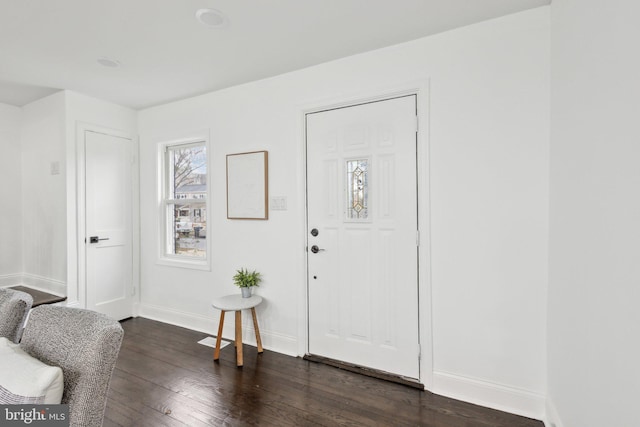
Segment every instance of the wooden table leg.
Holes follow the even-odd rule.
[[[259,330],[255,308],[252,307],[251,310],[253,321],[256,338],[258,353],[262,353],[263,349],[260,335]]]
[[[243,366],[243,360],[242,331],[242,327],[241,320],[242,322],[241,310],[235,311],[235,336],[236,346],[237,366],[239,367]]]
[[[224,311],[221,311],[220,315],[219,326],[217,335],[216,340],[216,346],[214,352],[214,358],[213,356],[214,361],[218,360],[220,352],[221,340],[223,328],[225,313]]]

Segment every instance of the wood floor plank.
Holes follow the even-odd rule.
[[[235,347],[228,346],[221,350],[219,361],[213,362],[213,349],[196,342],[209,335],[137,317],[122,323],[125,335],[109,393],[104,423],[105,427],[128,426],[258,426],[411,426],[442,427],[543,427],[542,422],[458,401],[382,380],[368,377],[336,368],[268,351],[258,355],[256,347],[245,345],[243,349],[244,367],[236,367]]]

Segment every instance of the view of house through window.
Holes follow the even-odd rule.
[[[167,231],[165,253],[169,255],[177,255],[186,257],[206,259],[207,217],[207,156],[205,142],[184,144],[168,145],[165,150],[165,173],[166,183],[165,187],[166,225]]]

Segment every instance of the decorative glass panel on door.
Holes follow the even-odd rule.
[[[347,194],[346,219],[354,221],[369,219],[369,207],[368,203],[369,195],[369,178],[368,159],[357,159],[346,161],[346,190]]]

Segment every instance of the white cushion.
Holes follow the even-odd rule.
[[[15,344],[4,337],[0,337],[0,404],[59,404],[62,398],[63,390],[63,374],[61,368],[49,366],[29,355],[20,348],[19,344]]]

